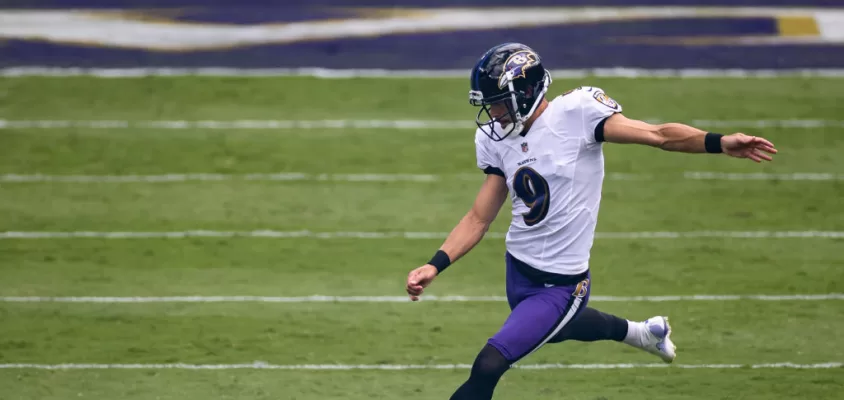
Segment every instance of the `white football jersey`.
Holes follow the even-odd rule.
[[[581,87],[554,98],[525,135],[511,135],[499,142],[495,142],[478,129],[475,139],[478,167],[487,172],[505,176],[512,202],[512,220],[506,238],[506,248],[513,256],[534,268],[548,273],[575,275],[587,270],[597,222],[604,172],[602,145],[603,121],[609,116],[622,110],[621,106],[597,87]],[[600,125],[600,134],[596,139],[596,128]]]

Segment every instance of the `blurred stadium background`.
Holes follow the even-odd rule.
[[[545,347],[503,378],[496,399],[840,399],[844,390],[844,160],[844,4],[837,0],[532,0],[515,3],[497,0],[313,1],[129,0],[117,3],[97,0],[0,0],[0,352],[0,399],[446,399],[465,377],[476,352],[506,317],[502,238],[509,221],[504,210],[486,240],[429,288],[427,302],[407,303],[402,287],[408,271],[426,261],[471,203],[483,174],[474,166],[473,109],[468,104],[468,70],[488,46],[518,40],[535,48],[555,75],[551,95],[582,85],[599,86],[624,105],[627,116],[658,121],[679,121],[726,133],[739,131],[768,137],[781,149],[774,162],[764,165],[724,157],[676,155],[643,148],[606,146],[607,180],[592,262],[595,306],[636,320],[663,313],[672,317],[679,354],[676,365],[657,369],[654,358],[621,345],[568,343]]]

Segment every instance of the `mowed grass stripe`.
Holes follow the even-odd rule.
[[[340,238],[329,241],[306,239],[213,238],[176,240],[151,238],[142,240],[65,239],[59,240],[0,240],[0,296],[213,296],[308,296],[312,295],[353,296],[365,295],[404,296],[405,277],[410,270],[426,262],[442,240],[411,240],[397,239],[367,240]],[[842,241],[834,239],[766,239],[697,238],[685,240],[596,240],[590,262],[593,278],[593,296],[680,295],[750,295],[761,294],[784,295],[844,293],[844,254],[840,250]],[[505,296],[504,241],[485,239],[426,290],[427,295]]]
[[[96,370],[67,370],[59,372],[44,370],[0,370],[0,384],[10,398],[54,400],[78,397],[80,393],[93,398],[118,398],[130,400],[157,398],[164,400],[206,399],[211,398],[326,400],[361,400],[405,398],[446,399],[461,385],[468,375],[466,370],[409,370],[403,371],[355,370],[332,373],[325,371],[221,370],[188,371],[173,369],[156,371],[100,369]],[[744,400],[769,400],[773,398],[805,398],[834,399],[844,388],[839,369],[698,369],[660,368],[656,370],[627,369],[579,370],[533,370],[514,368],[496,389],[496,395],[505,398],[575,398],[579,400],[593,400],[598,398],[634,400],[668,400],[706,398],[740,398]],[[572,363],[585,363],[583,354],[572,348],[570,357]]]
[[[347,120],[342,119],[304,120],[179,120],[151,120],[143,121],[121,120],[54,120],[46,119],[24,120],[14,120],[0,119],[0,129],[64,129],[71,128],[104,129],[117,133],[122,129],[192,129],[196,130],[215,129],[265,129],[280,130],[295,129],[299,130],[320,129],[343,129],[347,130],[366,129],[390,129],[395,130],[418,129],[475,129],[476,125],[470,120],[441,121],[437,120]],[[844,120],[804,119],[717,120],[693,119],[685,123],[701,127],[734,128],[790,128],[815,130],[819,128],[844,128]],[[638,118],[648,123],[657,124],[676,122],[657,118]],[[350,134],[356,133],[350,130]]]
[[[0,174],[86,175],[247,174],[359,174],[470,175],[482,179],[483,174],[476,166],[473,130],[422,130],[418,131],[372,130],[355,135],[343,130],[324,130],[292,131],[283,137],[268,131],[209,131],[191,130],[157,131],[123,130],[125,134],[75,129],[63,129],[49,132],[5,130],[0,136]],[[796,136],[792,129],[772,128],[745,131],[771,139],[779,151],[774,162],[761,164],[720,155],[670,153],[645,146],[604,144],[606,172],[610,174],[672,175],[688,171],[783,174],[802,173],[821,173],[844,174],[844,164],[838,156],[844,145],[844,128],[824,128]]]
[[[459,181],[438,183],[435,194],[429,186],[405,182],[375,183],[368,185],[345,183],[326,185],[310,182],[289,182],[282,184],[259,182],[209,182],[172,185],[146,184],[121,185],[103,184],[75,185],[0,185],[0,231],[61,232],[75,231],[142,232],[199,230],[220,231],[246,231],[261,230],[331,232],[448,232],[467,211],[477,192],[477,188]],[[805,185],[760,181],[733,182],[727,181],[691,181],[661,182],[612,181],[604,184],[598,230],[606,232],[769,231],[839,231],[844,224],[844,216],[838,200],[844,195],[844,184]],[[492,232],[505,232],[509,223],[510,205],[505,205],[492,227]]]
[[[413,365],[379,364],[375,365],[321,364],[282,365],[255,362],[248,364],[188,364],[184,363],[172,364],[85,364],[77,363],[55,364],[0,364],[0,369],[73,370],[105,370],[109,369],[128,370],[190,370],[194,371],[209,370],[283,370],[328,371],[372,370],[389,371],[424,370],[462,370],[471,369],[472,364],[423,364]],[[646,364],[634,364],[630,363],[620,364],[516,364],[513,369],[536,370],[572,369],[579,370],[634,369],[672,368],[685,369],[831,369],[844,367],[843,362],[831,362],[811,364],[798,364],[790,362],[760,364],[658,364],[654,363]]]
[[[314,78],[158,77],[141,79],[51,78],[26,78],[0,78],[0,89],[16,101],[0,106],[0,117],[8,119],[109,120],[227,120],[277,119],[281,116],[307,120],[341,119],[438,120],[472,120],[476,111],[468,102],[468,79],[417,79],[387,80],[375,78],[324,80]],[[656,116],[672,120],[694,120],[820,119],[841,120],[841,113],[836,101],[844,91],[844,79],[792,78],[755,80],[715,79],[684,80],[680,79],[640,79],[584,78],[555,80],[549,92],[551,97],[582,85],[600,87],[622,104],[630,117],[645,118]]]
[[[87,303],[110,304],[145,303],[404,303],[412,301],[406,296],[334,296],[314,295],[299,297],[243,296],[182,296],[160,297],[43,297],[39,296],[21,297],[0,297],[0,302],[15,303]],[[738,301],[743,300],[766,301],[811,301],[844,300],[844,293],[831,293],[827,294],[769,295],[725,295],[657,296],[591,296],[589,301],[602,302],[646,302],[650,303],[696,301]],[[505,296],[422,296],[419,301],[440,302],[503,302],[508,300]]]
[[[308,303],[278,304],[254,303],[248,305],[225,303],[203,304],[148,304],[118,307],[105,304],[79,304],[69,307],[65,304],[1,303],[0,308],[4,315],[4,359],[20,363],[201,363],[237,363],[247,359],[279,364],[374,364],[465,363],[470,361],[486,339],[499,329],[509,313],[508,305],[500,303],[421,303],[382,303],[377,305]],[[816,346],[818,342],[834,336],[844,325],[844,311],[838,301],[796,302],[741,302],[594,303],[594,307],[632,320],[643,320],[654,315],[668,315],[671,319],[674,339],[680,349],[683,363],[776,363],[785,360],[796,363],[823,363],[844,358],[844,348],[832,346]],[[531,355],[531,363],[562,363],[575,348],[589,349],[589,358],[601,363],[628,363],[659,362],[654,356],[619,343],[606,342],[594,346],[576,343],[546,346],[545,351]]]

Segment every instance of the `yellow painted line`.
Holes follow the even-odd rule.
[[[777,21],[778,31],[781,36],[820,36],[820,31],[816,19],[812,16],[778,16]]]

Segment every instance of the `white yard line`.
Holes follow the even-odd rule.
[[[347,129],[472,129],[476,126],[469,120],[458,121],[408,120],[158,120],[138,121],[116,120],[0,120],[0,129],[58,129],[75,128],[98,129],[170,129],[174,130],[187,129],[221,129],[225,130],[234,129]]]
[[[134,297],[72,297],[18,296],[0,296],[0,302],[13,303],[95,303],[110,304],[133,303],[398,303],[411,302],[407,296],[334,296],[315,295],[311,296],[285,297],[263,296],[156,296]],[[844,300],[844,293],[828,293],[822,294],[775,295],[686,295],[664,296],[591,296],[589,301],[602,302],[643,302],[647,303],[658,302],[676,302],[699,301],[709,302],[734,301],[811,301]],[[441,296],[429,295],[420,297],[421,301],[434,302],[507,302],[506,296]]]
[[[176,173],[153,175],[78,175],[10,174],[0,175],[0,182],[13,183],[50,182],[79,183],[129,183],[138,182],[151,183],[201,181],[228,181],[235,180],[258,181],[336,181],[359,182],[430,182],[450,179],[479,181],[483,180],[483,174],[458,174],[450,175],[414,174],[367,173],[357,174],[314,174],[294,172],[284,173],[225,174],[199,173],[180,174]]]
[[[333,371],[364,370],[399,371],[404,370],[436,370],[471,369],[471,364],[381,364],[365,365],[343,364],[301,364],[283,365],[271,364],[263,362],[254,362],[243,364],[187,364],[183,363],[169,364],[79,364],[75,363],[61,364],[44,364],[16,363],[0,364],[0,369],[78,370],[98,370],[111,369],[134,370],[159,370],[166,369],[189,370],[319,370]],[[534,370],[559,369],[601,370],[608,369],[641,369],[664,368],[695,369],[825,369],[843,368],[844,363],[838,362],[831,362],[811,364],[801,364],[789,362],[776,363],[744,364],[674,364],[670,365],[662,363],[635,364],[515,364],[514,368]]]
[[[70,128],[115,130],[128,129],[148,129],[171,130],[197,129],[208,130],[268,130],[275,129],[298,130],[321,129],[402,129],[425,130],[460,129],[474,130],[476,125],[470,120],[300,120],[152,120],[140,121],[118,120],[16,120],[0,119],[0,129],[66,129]],[[844,120],[804,119],[793,119],[771,120],[767,119],[751,120],[721,120],[694,119],[687,121],[681,121],[692,125],[716,128],[770,128],[774,127],[798,129],[839,128],[844,127]],[[649,118],[646,122],[657,123],[667,122],[660,119]]]
[[[449,78],[464,78],[469,76],[469,69],[433,70],[344,69],[314,68],[238,68],[216,67],[188,68],[71,68],[32,66],[8,67],[0,69],[0,76],[7,77],[45,76],[60,77],[85,76],[103,78],[129,78],[158,76],[275,77],[312,77],[328,79],[361,78],[432,78],[436,79]],[[814,69],[665,69],[616,68],[595,68],[591,69],[555,69],[550,71],[552,76],[559,79],[592,77],[631,78],[655,77],[660,78],[772,78],[796,76],[805,77],[822,77],[839,78],[844,77],[844,69],[838,68]]]
[[[288,231],[264,230],[240,231],[187,230],[189,231],[164,231],[152,232],[130,231],[70,231],[60,232],[38,231],[10,231],[0,232],[0,239],[51,239],[74,238],[127,239],[168,238],[172,239],[205,237],[210,238],[276,238],[280,239],[301,238],[328,239],[348,238],[365,239],[411,239],[415,240],[432,239],[445,239],[449,232],[376,232],[354,231],[315,232],[310,230]],[[689,231],[685,232],[652,231],[648,232],[596,232],[596,239],[671,239],[694,238],[724,238],[747,239],[772,238],[785,239],[805,238],[840,239],[844,238],[844,231]],[[500,239],[505,237],[505,233],[490,232],[484,237]]]
[[[244,181],[272,181],[276,182],[305,181],[321,182],[326,181],[353,182],[436,182],[452,180],[481,182],[484,176],[480,173],[471,173],[443,175],[431,174],[373,173],[338,174],[321,173],[286,172],[278,173],[225,174],[209,173],[178,173],[137,175],[59,175],[37,174],[0,174],[0,183],[40,183],[49,182],[72,183],[153,183],[193,182]],[[617,181],[672,180],[676,179],[701,180],[751,181],[759,180],[770,181],[844,181],[844,173],[839,174],[826,172],[820,173],[733,173],[706,171],[691,171],[681,174],[665,174],[661,175],[626,173],[606,173],[605,180]]]
[[[735,181],[758,180],[807,181],[839,181],[844,180],[844,174],[840,173],[746,173],[707,172],[690,172],[684,172],[685,179],[698,180],[726,180]]]

